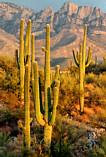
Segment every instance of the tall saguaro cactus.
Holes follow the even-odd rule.
[[[25,145],[28,150],[30,150],[30,81],[31,65],[31,20],[29,20],[28,23],[26,37],[25,52],[25,70],[24,85],[24,97],[25,113],[25,130],[24,128],[25,132]]]
[[[78,52],[77,55],[75,53],[73,49],[73,55],[75,63],[79,69],[79,78],[80,82],[79,85],[80,101],[80,112],[83,113],[84,111],[84,87],[85,71],[86,67],[88,67],[91,61],[91,49],[89,46],[88,55],[86,58],[86,47],[87,31],[87,26],[85,26],[84,29],[84,35],[83,42],[80,46],[79,54]]]
[[[31,65],[31,20],[28,21],[26,32],[26,38],[24,42],[24,20],[22,19],[20,23],[20,48],[19,55],[17,54],[17,62],[19,66],[20,76],[20,92],[21,100],[24,100],[25,114],[25,126],[23,128],[25,139],[25,146],[29,151],[30,149],[30,81]],[[33,41],[32,46],[33,48],[34,46],[33,47],[34,42]],[[19,59],[18,57],[19,56]]]
[[[20,41],[19,56],[19,61],[20,75],[20,97],[22,101],[24,98],[24,69],[25,71],[24,66],[24,20],[22,19],[20,23]]]
[[[58,67],[56,73],[57,73],[54,81],[53,92],[53,103],[52,105],[51,96],[51,90],[50,71],[50,27],[47,23],[46,30],[46,42],[45,49],[43,46],[42,50],[44,51],[45,55],[45,59],[44,76],[44,112],[42,112],[41,107],[42,104],[39,104],[43,101],[40,101],[40,92],[41,94],[39,87],[39,82],[38,65],[36,61],[33,65],[34,71],[34,98],[36,114],[36,118],[39,124],[43,126],[44,126],[44,143],[46,148],[49,148],[51,143],[52,129],[52,127],[55,121],[56,115],[56,108],[58,104],[59,88],[59,86],[60,82],[58,78],[59,66]]]

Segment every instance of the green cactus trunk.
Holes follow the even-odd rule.
[[[22,19],[20,23],[20,48],[19,52],[20,52],[18,56],[18,51],[16,51],[16,55],[17,63],[19,68],[20,74],[20,94],[21,100],[24,100],[25,116],[25,126],[23,127],[24,137],[25,135],[25,140],[24,142],[27,149],[30,150],[30,81],[31,65],[31,56],[30,58],[31,54],[31,20],[28,21],[26,33],[26,39],[24,43],[24,20]],[[34,48],[33,43],[35,41],[32,41],[33,50],[34,52]],[[24,44],[25,42],[25,46]]]
[[[48,97],[48,93],[49,95],[51,94],[47,92],[50,92],[49,88],[50,90],[50,27],[48,24],[46,27],[46,38],[45,53],[45,67],[44,72],[45,86],[44,84],[45,88],[45,93],[44,91],[45,95],[44,94],[45,99],[44,102],[45,100],[45,120],[48,124],[48,120],[49,116],[48,118],[49,114],[49,102],[50,104]]]
[[[80,112],[83,113],[84,111],[84,86],[85,72],[85,68],[88,67],[91,61],[91,51],[89,47],[89,49],[87,59],[86,58],[86,44],[87,32],[87,28],[85,25],[84,30],[84,35],[83,44],[80,46],[79,55],[78,52],[76,56],[73,50],[73,55],[75,63],[79,69],[79,90],[80,98],[79,96],[80,108]]]
[[[30,91],[29,93],[30,85],[30,68],[28,64],[26,64],[25,69],[25,81],[24,86],[25,84],[24,89],[24,96],[25,110],[25,145],[28,151],[29,149],[30,151]]]
[[[29,20],[28,23],[27,28],[26,41],[27,41],[25,49],[25,55],[26,53],[25,60],[25,71],[24,86],[24,102],[25,104],[24,103],[25,107],[25,145],[28,150],[30,150],[30,120],[31,122],[30,117],[30,82],[31,66],[31,57],[30,59],[31,51],[31,20]]]
[[[84,72],[82,66],[83,68],[82,61],[83,63],[82,52],[82,45],[80,46],[79,59],[79,64],[80,62],[79,69],[79,79],[80,81],[79,86],[80,100],[79,99],[80,103],[80,110],[82,114],[84,107]]]
[[[33,33],[31,36],[31,55],[32,53],[31,58],[31,72],[32,82],[34,80],[34,76],[33,67],[33,63],[35,60],[35,35]]]
[[[19,60],[20,72],[19,70],[20,74],[20,95],[21,101],[24,100],[24,70],[25,72],[24,65],[24,20],[22,19],[20,23],[20,46],[19,51],[20,51],[19,56]]]
[[[52,126],[47,124],[46,124],[44,128],[44,140],[45,148],[50,148],[51,144],[52,134]]]
[[[26,48],[26,58],[25,73],[25,81],[24,86],[25,84],[24,90],[25,88],[24,92],[25,94],[25,100],[24,98],[25,104],[25,141],[26,147],[29,151],[30,149],[30,120],[31,122],[30,117],[30,81],[31,65],[31,57],[30,59],[31,51],[31,20],[29,20],[28,23],[27,30],[26,39],[27,43]]]
[[[44,72],[45,86],[44,84],[45,88],[44,97],[45,97],[44,101],[45,105],[45,121],[46,123],[44,127],[44,142],[46,147],[49,147],[51,142],[51,136],[52,126],[50,126],[48,125],[49,117],[49,106],[51,105],[50,92],[50,27],[48,24],[46,27],[46,38],[45,53],[45,67]]]

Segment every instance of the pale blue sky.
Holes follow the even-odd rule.
[[[61,7],[63,3],[67,1],[67,0],[4,0],[0,0],[0,2],[11,2],[19,5],[23,5],[27,7],[29,7],[35,10],[40,10],[47,7],[48,6],[52,6],[54,10],[55,9],[56,10]],[[79,5],[88,5],[96,7],[94,6],[96,6],[100,8],[104,11],[106,12],[106,0],[73,0],[71,1],[76,3]],[[70,1],[72,0],[68,0],[69,1]]]

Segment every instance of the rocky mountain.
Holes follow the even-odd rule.
[[[0,55],[3,55],[8,56],[8,54],[11,58],[13,56],[16,49],[17,47],[18,49],[18,42],[14,35],[12,35],[8,33],[1,29],[0,30]]]
[[[45,36],[44,27],[48,22],[51,26],[51,49],[52,53],[51,55],[53,64],[53,66],[55,62],[61,62],[66,64],[66,60],[70,59],[72,55],[72,49],[75,48],[77,49],[82,39],[83,28],[84,24],[88,24],[88,46],[91,46],[93,51],[93,56],[97,55],[100,59],[101,58],[105,55],[106,55],[106,13],[102,12],[99,8],[95,8],[88,6],[79,6],[75,4],[70,2],[64,3],[64,5],[56,12],[55,13],[51,7],[47,8],[38,12],[36,12],[33,10],[23,7],[18,6],[11,3],[5,3],[1,2],[0,5],[0,29],[4,30],[5,32],[14,35],[18,40],[19,34],[19,28],[20,18],[24,18],[26,22],[26,24],[28,19],[32,19],[32,32],[35,32],[36,36],[36,46],[37,52],[39,52],[37,56],[40,61],[42,61],[43,54],[41,51],[41,47],[44,43],[44,34]],[[0,32],[0,37],[1,35],[1,30]]]

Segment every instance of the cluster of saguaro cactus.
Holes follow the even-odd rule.
[[[36,117],[37,121],[43,126],[44,126],[44,138],[45,148],[49,148],[51,143],[52,129],[52,125],[54,124],[56,115],[56,108],[58,103],[59,89],[60,82],[59,79],[59,66],[56,67],[55,78],[53,82],[51,83],[50,77],[51,73],[50,68],[50,27],[48,24],[46,27],[46,44],[45,48],[42,48],[45,54],[45,58],[44,77],[44,105],[42,105],[42,98],[40,86],[40,80],[39,76],[38,63],[34,62],[35,58],[35,49],[34,40],[35,38],[33,33],[31,37],[31,21],[29,20],[28,22],[25,41],[24,40],[24,20],[22,19],[20,23],[20,44],[19,55],[16,50],[16,53],[17,61],[20,73],[20,96],[21,100],[24,100],[25,112],[25,126],[21,125],[20,125],[23,130],[24,134],[25,140],[24,142],[27,149],[30,150],[30,101],[30,79],[32,82],[32,88],[34,101]]]
[[[56,67],[55,78],[51,85],[50,76],[50,72],[51,74],[50,67],[50,27],[47,23],[46,30],[46,42],[45,47],[42,48],[45,54],[45,60],[44,75],[44,105],[42,105],[42,101],[39,99],[42,98],[40,90],[39,81],[38,66],[37,62],[33,63],[34,76],[33,87],[35,108],[36,114],[36,118],[38,122],[41,126],[44,126],[44,143],[46,148],[49,148],[51,143],[52,129],[52,125],[54,124],[56,116],[56,108],[58,104],[59,88],[60,83],[59,78],[59,66]],[[53,97],[53,102],[52,100]]]
[[[91,61],[91,49],[89,46],[88,55],[86,58],[86,46],[87,30],[87,26],[85,26],[84,29],[84,33],[83,42],[80,46],[79,53],[77,51],[77,56],[74,51],[73,49],[73,55],[75,63],[79,69],[79,78],[80,82],[79,85],[80,101],[80,112],[83,113],[84,111],[84,85],[85,71],[86,67],[88,67]]]
[[[18,51],[16,51],[17,63],[19,68],[20,86],[20,97],[22,102],[24,99],[25,116],[25,126],[23,126],[23,128],[25,139],[24,144],[25,142],[25,146],[29,151],[30,147],[30,120],[31,122],[30,117],[30,82],[31,66],[31,47],[32,47],[34,47],[34,42],[32,42],[32,46],[31,45],[31,20],[28,21],[28,23],[26,33],[26,37],[24,42],[24,20],[22,19],[20,23],[20,46],[19,53],[18,55]],[[34,38],[33,36],[32,38]]]

